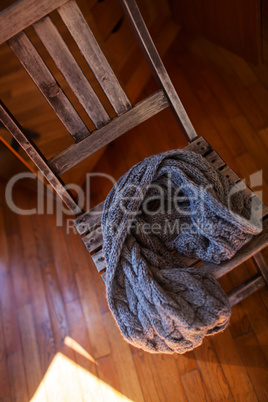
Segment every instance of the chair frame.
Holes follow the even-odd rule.
[[[198,137],[170,79],[134,0],[119,0],[126,16],[160,88],[154,93],[133,106],[127,97],[81,12],[74,0],[20,0],[0,13],[0,45],[6,41],[39,89],[72,136],[74,143],[70,146],[48,160],[43,155],[2,102],[0,104],[0,117],[1,121],[43,174],[59,196],[76,217],[75,226],[80,235],[84,235],[83,240],[89,252],[94,254],[92,258],[98,270],[102,272],[105,267],[105,259],[102,253],[102,236],[94,230],[100,225],[100,218],[103,202],[88,212],[83,212],[59,176],[118,137],[167,107],[171,108],[189,144],[186,148],[205,156],[210,163],[237,182],[241,179],[237,176],[202,137]],[[268,270],[264,260],[259,252],[268,244],[267,220],[264,220],[264,231],[254,239],[230,260],[219,266],[203,262],[198,266],[209,271],[218,278],[252,256],[260,273],[244,284],[232,291],[229,296],[231,304],[235,304],[268,282]],[[56,10],[76,43],[113,108],[116,116],[111,118],[105,109],[68,48],[49,15],[53,10]],[[53,76],[30,40],[24,30],[29,26],[33,27],[36,33],[93,123],[95,128],[91,133],[76,111],[62,89]],[[263,220],[268,214],[268,209],[259,200],[256,204],[261,206]],[[254,193],[247,189],[255,200],[258,200]]]
[[[67,206],[77,215],[82,211],[65,187],[58,176],[65,172],[119,136],[170,105],[187,139],[190,143],[197,135],[172,84],[138,9],[135,1],[120,0],[126,14],[141,45],[143,51],[156,78],[160,85],[161,89],[142,101],[132,106],[99,46],[75,1],[71,0],[42,0],[38,2],[31,0],[20,0],[0,13],[0,26],[4,27],[0,32],[0,44],[7,42],[46,99],[74,139],[75,143],[47,161],[20,126],[4,104],[0,102],[0,114],[1,120],[6,127],[43,174]],[[108,97],[117,115],[111,120],[81,71],[65,43],[48,15],[55,10],[59,13],[66,26],[92,70],[103,90]],[[79,116],[34,47],[24,31],[31,24],[73,91],[97,128],[91,134]]]

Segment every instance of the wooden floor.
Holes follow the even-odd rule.
[[[22,216],[11,212],[4,200],[4,183],[1,190],[0,255],[0,401],[124,401],[200,401],[205,400],[268,401],[268,289],[264,288],[233,308],[230,326],[222,333],[205,339],[202,346],[182,356],[152,355],[131,347],[124,342],[107,307],[104,285],[93,265],[79,237],[69,227],[71,217],[65,217],[62,226],[57,227],[55,214]],[[267,184],[258,171],[263,170],[267,180],[268,156],[268,68],[265,64],[256,67],[204,40],[182,31],[176,38],[164,61],[186,109],[199,135],[203,135],[239,175],[255,186],[254,190],[263,192],[267,203]],[[164,111],[157,117],[114,142],[98,162],[94,172],[106,172],[117,178],[136,162],[153,153],[186,145],[171,113]],[[249,261],[221,280],[222,287],[228,292],[256,270]],[[103,199],[111,187],[111,182],[105,178],[95,177],[91,183],[92,206]],[[14,201],[23,208],[36,208],[36,194],[17,188]],[[150,82],[145,93],[152,91],[154,83]]]

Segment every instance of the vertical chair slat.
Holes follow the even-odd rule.
[[[55,26],[49,16],[46,16],[34,24],[33,27],[42,42],[50,54],[56,65],[66,80],[72,90],[90,118],[95,126],[99,128],[106,124],[110,121],[110,117],[83,73],[69,49]]]
[[[120,0],[122,6],[137,39],[152,70],[157,81],[166,93],[176,117],[187,140],[191,142],[198,137],[190,120],[183,106],[171,81],[154,44],[144,21],[135,1],[133,0]]]
[[[94,36],[75,1],[70,1],[57,9],[63,21],[74,39],[87,62],[114,109],[118,116],[128,110],[131,106],[130,102],[122,88],[96,40]]]
[[[68,170],[84,159],[109,143],[113,140],[159,112],[170,105],[169,104],[168,100],[162,89],[161,89],[151,95],[135,105],[135,106],[121,116],[117,116],[108,124],[100,129],[95,131],[88,137],[78,143],[73,144],[49,160],[49,164],[55,173],[61,174]]]
[[[39,150],[38,151],[31,141],[25,134],[20,126],[15,119],[0,100],[0,120],[4,125],[10,132],[27,154],[33,161],[37,167],[42,173],[46,178],[56,192],[71,211],[76,215],[82,212],[81,208],[80,208],[71,195],[62,183],[59,178],[56,177],[54,173],[49,167],[46,160]]]
[[[11,48],[35,83],[48,102],[54,110],[73,138],[77,141],[88,136],[89,132],[86,126],[55,79],[37,51],[25,33],[21,32],[9,40],[8,43]]]

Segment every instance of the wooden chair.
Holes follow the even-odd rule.
[[[0,44],[6,41],[73,138],[73,144],[48,160],[40,152],[4,104],[0,104],[0,117],[2,122],[40,170],[63,201],[76,217],[74,224],[90,254],[99,272],[105,271],[105,259],[102,253],[102,237],[99,229],[103,202],[85,213],[77,203],[60,178],[62,174],[127,131],[166,108],[171,107],[189,144],[186,148],[203,155],[214,167],[239,184],[240,179],[212,148],[204,138],[198,137],[184,109],[159,56],[134,0],[120,0],[121,4],[160,88],[154,93],[133,106],[122,88],[76,3],[74,0],[22,0],[0,13]],[[263,231],[244,247],[230,260],[218,265],[198,261],[187,261],[210,271],[217,279],[248,259],[252,257],[260,272],[228,294],[232,306],[264,285],[268,282],[268,269],[260,252],[268,243],[268,210],[251,190],[247,188],[253,198],[255,206],[263,220]],[[95,77],[117,115],[111,118],[87,80],[49,15],[53,10],[57,11],[90,67]],[[29,26],[33,28],[96,128],[91,132],[76,111],[40,56],[24,30]]]

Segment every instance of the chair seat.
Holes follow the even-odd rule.
[[[254,206],[256,215],[263,220],[263,231],[237,252],[233,258],[220,264],[215,264],[187,257],[183,257],[187,265],[195,266],[212,274],[215,278],[219,278],[258,253],[258,257],[256,259],[257,265],[261,272],[231,291],[228,295],[231,305],[237,304],[241,300],[263,286],[268,279],[264,260],[259,253],[262,249],[268,245],[268,208],[255,194],[250,188],[246,187],[244,191],[254,198]],[[105,282],[106,261],[102,250],[103,240],[101,228],[101,218],[104,201],[74,220],[74,225],[78,233],[82,236],[82,240],[91,256],[96,267]],[[199,137],[183,149],[192,151],[203,156],[212,166],[234,182],[245,186],[239,177],[223,160],[211,146],[203,137]]]

